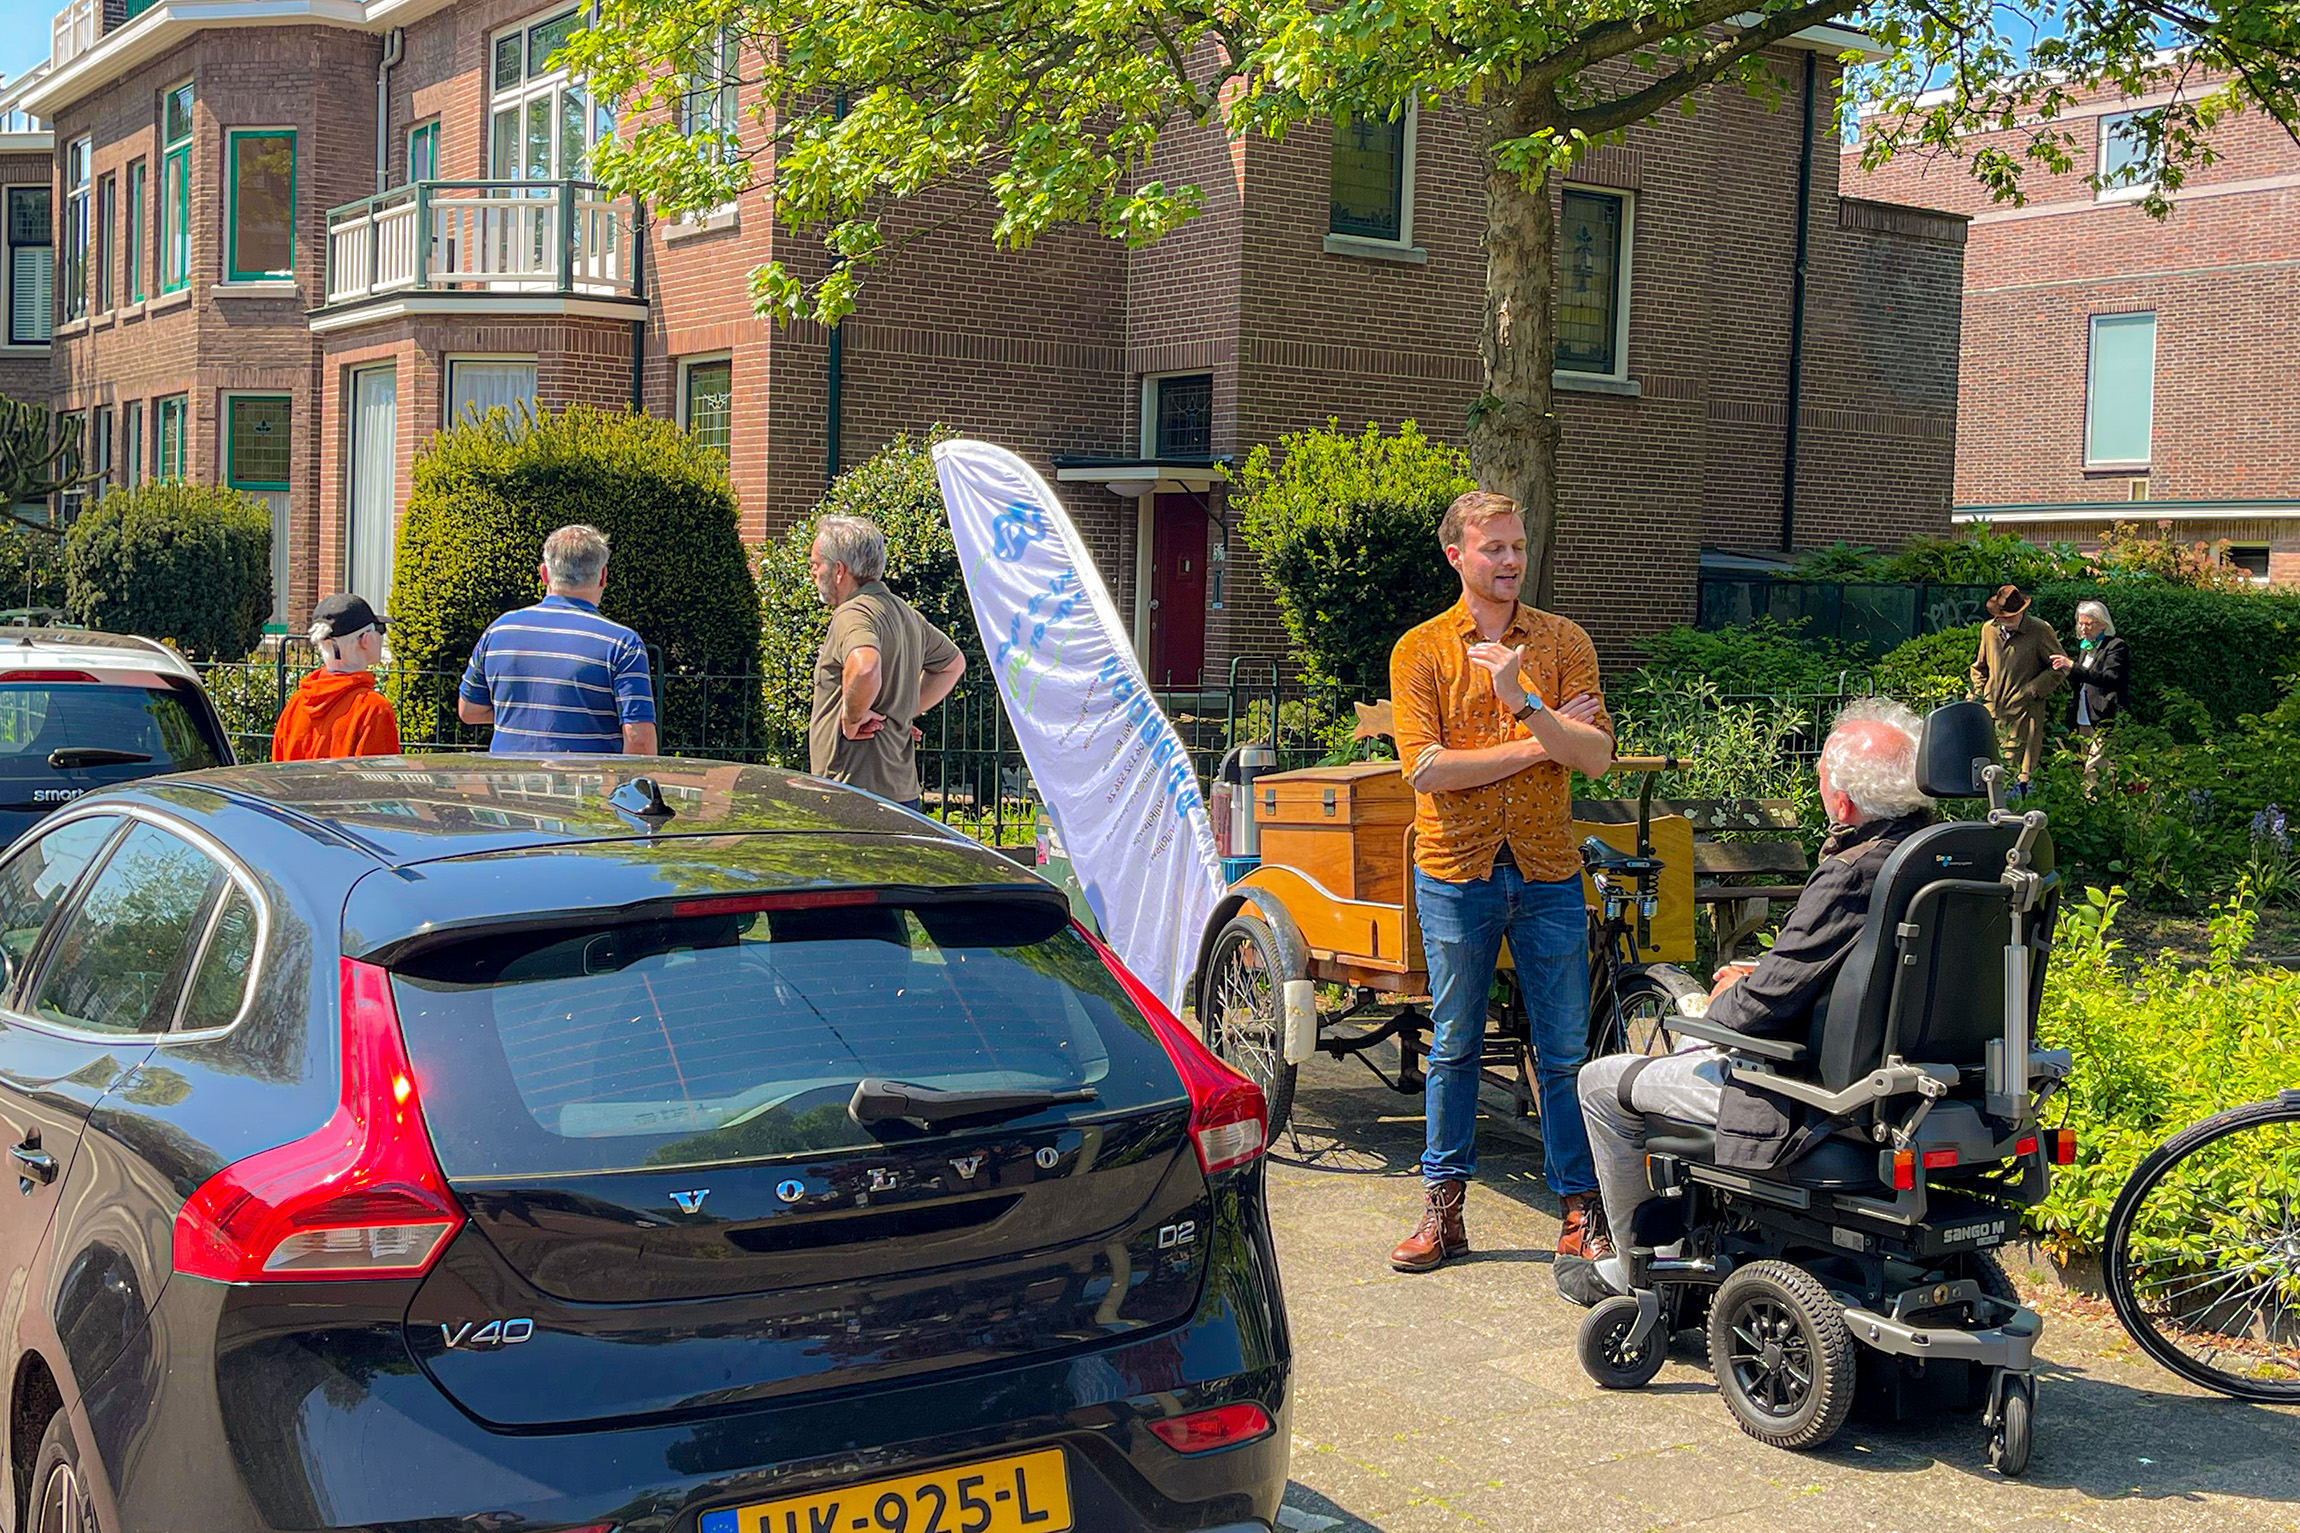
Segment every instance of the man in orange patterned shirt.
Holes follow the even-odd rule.
[[[1414,889],[1432,998],[1433,1035],[1426,1068],[1425,1214],[1390,1258],[1398,1271],[1429,1271],[1468,1249],[1462,1205],[1476,1163],[1475,1118],[1488,999],[1505,935],[1531,1025],[1544,1145],[1544,1178],[1565,1209],[1559,1256],[1594,1260],[1609,1252],[1597,1219],[1596,1178],[1574,1082],[1586,1053],[1589,994],[1585,900],[1568,804],[1570,770],[1601,777],[1613,759],[1612,725],[1603,705],[1594,647],[1577,624],[1519,603],[1528,542],[1517,504],[1500,494],[1473,490],[1451,504],[1440,525],[1441,542],[1462,583],[1462,599],[1452,609],[1408,632],[1392,652],[1395,741],[1417,799]]]

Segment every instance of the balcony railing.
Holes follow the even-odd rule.
[[[572,181],[431,181],[418,182],[336,208],[329,215],[326,302],[336,304],[397,291],[462,292],[476,294],[545,293],[614,296],[633,294],[633,204],[607,197],[592,183]]]

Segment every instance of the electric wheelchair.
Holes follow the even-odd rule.
[[[1719,1390],[1743,1431],[1774,1446],[1806,1450],[1829,1441],[1857,1402],[1892,1419],[1919,1411],[1978,1411],[1991,1434],[1988,1461],[2006,1476],[2026,1470],[2036,1403],[2032,1355],[2043,1321],[2021,1302],[1991,1250],[2016,1232],[2019,1210],[2045,1198],[2053,1165],[2073,1160],[2073,1133],[2039,1127],[2039,1110],[2068,1074],[2069,1053],[2035,1049],[2031,1033],[2060,895],[2045,814],[2008,812],[1992,723],[1979,704],[1953,703],[1926,719],[1919,744],[1918,784],[1937,799],[1989,797],[1986,820],[1936,823],[1906,838],[1884,862],[1862,932],[1803,1042],[1748,1037],[1694,1015],[1671,1017],[1671,1029],[1729,1050],[1732,1074],[1789,1102],[1801,1120],[1774,1168],[1758,1174],[1717,1165],[1714,1126],[1646,1115],[1644,1145],[1651,1199],[1616,1237],[1634,1290],[1595,1306],[1580,1331],[1581,1363],[1600,1386],[1640,1388],[1660,1371],[1672,1333],[1704,1323]]]

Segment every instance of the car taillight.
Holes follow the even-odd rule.
[[[465,1217],[447,1186],[426,1132],[386,970],[346,958],[341,963],[341,1081],[338,1107],[316,1132],[227,1166],[203,1183],[178,1214],[172,1234],[175,1271],[226,1282],[417,1276],[426,1271]]]
[[[1213,1055],[1179,1019],[1129,971],[1114,951],[1074,922],[1073,927],[1093,948],[1152,1027],[1180,1075],[1192,1105],[1191,1136],[1203,1169],[1208,1174],[1245,1164],[1262,1153],[1267,1132],[1267,1107],[1262,1092],[1253,1082]]]
[[[1258,1404],[1245,1402],[1220,1406],[1177,1417],[1151,1421],[1151,1431],[1178,1453],[1197,1454],[1233,1446],[1266,1435],[1273,1427],[1267,1412]]]

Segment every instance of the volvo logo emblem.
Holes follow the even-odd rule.
[[[979,1174],[987,1158],[985,1154],[977,1153],[954,1158],[949,1163],[961,1179],[972,1180]]]
[[[1059,1164],[1061,1158],[1059,1150],[1052,1146],[1043,1146],[1036,1151],[1034,1157],[1035,1162],[1041,1169],[1052,1170]]]
[[[688,1191],[675,1191],[669,1194],[672,1200],[683,1213],[691,1214],[698,1213],[711,1189],[705,1188]]]
[[[796,1179],[788,1179],[779,1183],[776,1189],[776,1196],[786,1204],[796,1203],[804,1197],[806,1190],[805,1183]]]

